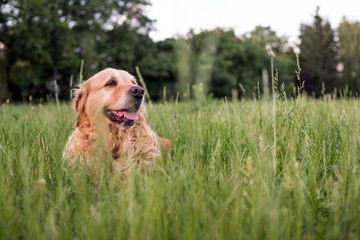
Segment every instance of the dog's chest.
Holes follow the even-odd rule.
[[[138,133],[137,135],[135,131],[131,131],[127,132],[119,132],[115,133],[115,136],[113,140],[113,147],[112,151],[114,159],[117,159],[123,157],[127,157],[125,158],[131,157],[137,154],[138,152]]]

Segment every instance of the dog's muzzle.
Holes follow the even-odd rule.
[[[143,88],[139,86],[135,86],[131,88],[130,87],[129,93],[132,97],[133,96],[136,108],[139,109],[143,101],[143,99],[145,92]]]

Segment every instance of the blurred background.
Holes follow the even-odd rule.
[[[70,96],[70,89],[76,87],[79,81],[81,61],[84,60],[83,70],[84,80],[106,67],[124,69],[136,76],[135,66],[138,66],[153,100],[191,98],[200,92],[216,98],[252,98],[258,94],[268,95],[271,69],[270,58],[274,57],[274,66],[278,73],[278,84],[290,96],[296,94],[295,88],[300,85],[304,85],[304,91],[314,98],[329,94],[357,97],[360,87],[360,0],[328,1],[313,1],[307,0],[295,2],[282,0],[264,1],[258,0],[249,2],[232,0],[189,1],[141,0],[0,0],[0,101],[28,101],[32,99],[43,103],[56,93],[61,99],[68,100]],[[296,71],[298,71],[296,53],[300,53],[301,81],[297,79]]]

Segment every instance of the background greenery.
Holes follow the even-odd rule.
[[[251,32],[238,36],[231,30],[219,29],[197,33],[190,31],[189,35],[155,42],[149,36],[153,21],[144,16],[143,9],[150,3],[142,0],[103,1],[95,0],[70,1],[58,0],[1,0],[0,13],[0,97],[2,102],[0,112],[0,239],[98,239],[336,239],[360,239],[360,194],[359,161],[360,145],[359,100],[346,96],[356,96],[360,86],[360,30],[359,23],[344,20],[337,29],[332,29],[328,22],[316,12],[313,24],[300,26],[300,60],[302,69],[296,66],[296,58],[286,39],[278,36],[268,27],[258,26]],[[170,139],[174,145],[171,153],[143,174],[135,167],[126,181],[112,174],[110,168],[100,172],[89,166],[74,172],[61,157],[65,142],[73,127],[74,117],[70,104],[38,104],[49,99],[56,92],[65,100],[69,99],[70,79],[73,74],[73,86],[77,81],[81,60],[85,58],[84,71],[85,78],[108,66],[125,69],[134,74],[135,65],[140,67],[153,99],[163,99],[162,103],[148,105],[148,122],[159,135]],[[261,74],[270,75],[271,69],[270,57],[274,53],[277,68],[274,102],[267,101]],[[315,100],[298,93],[299,85],[311,95],[322,98]],[[10,105],[8,99],[29,101],[28,105]],[[215,100],[215,97],[232,96],[233,102]],[[237,98],[249,98],[253,100],[237,102]],[[295,69],[302,79],[296,79]]]
[[[166,91],[166,98],[175,98],[178,91],[180,100],[188,93],[194,98],[193,85],[203,84],[205,93],[218,97],[231,96],[232,89],[236,89],[239,97],[253,97],[259,83],[260,92],[266,91],[262,79],[262,74],[266,68],[268,77],[270,72],[270,64],[266,46],[271,47],[276,56],[275,65],[279,72],[279,81],[283,82],[288,94],[293,94],[293,87],[297,85],[294,71],[296,62],[295,54],[286,37],[278,36],[270,27],[258,26],[252,32],[236,35],[232,29],[217,29],[195,33],[191,30],[187,35],[155,42],[148,35],[153,29],[153,19],[149,19],[143,11],[151,4],[148,0],[83,0],[79,1],[69,0],[1,0],[0,13],[0,100],[11,98],[18,101],[28,101],[29,97],[43,101],[47,100],[49,95],[57,91],[61,99],[68,99],[70,90],[78,81],[76,77],[80,68],[81,59],[85,59],[84,68],[85,79],[108,66],[126,70],[136,75],[135,66],[139,66],[148,86],[151,97],[156,100],[163,99]],[[349,22],[345,18],[338,28],[332,28],[326,18],[321,17],[317,8],[313,23],[301,26],[299,36],[301,42],[299,46],[302,65],[302,77],[307,93],[318,97],[337,89],[338,94],[355,96],[360,91],[360,22]],[[74,76],[72,86],[69,80]],[[58,88],[54,87],[56,79]]]
[[[360,239],[360,176],[359,163],[360,141],[360,108],[358,100],[334,100],[327,97],[318,101],[304,98],[290,99],[276,99],[275,115],[272,102],[259,100],[233,103],[207,99],[197,106],[191,101],[158,103],[148,107],[148,122],[159,135],[171,139],[174,145],[172,151],[165,159],[161,159],[143,175],[139,169],[134,168],[126,181],[112,174],[110,168],[100,172],[89,166],[74,172],[61,157],[63,148],[74,122],[71,106],[67,104],[29,105],[3,105],[0,110],[0,239],[214,239]]]

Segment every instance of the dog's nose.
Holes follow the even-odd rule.
[[[142,98],[144,96],[144,92],[145,93],[143,88],[139,86],[135,86],[131,88],[130,87],[129,93],[136,98]]]

